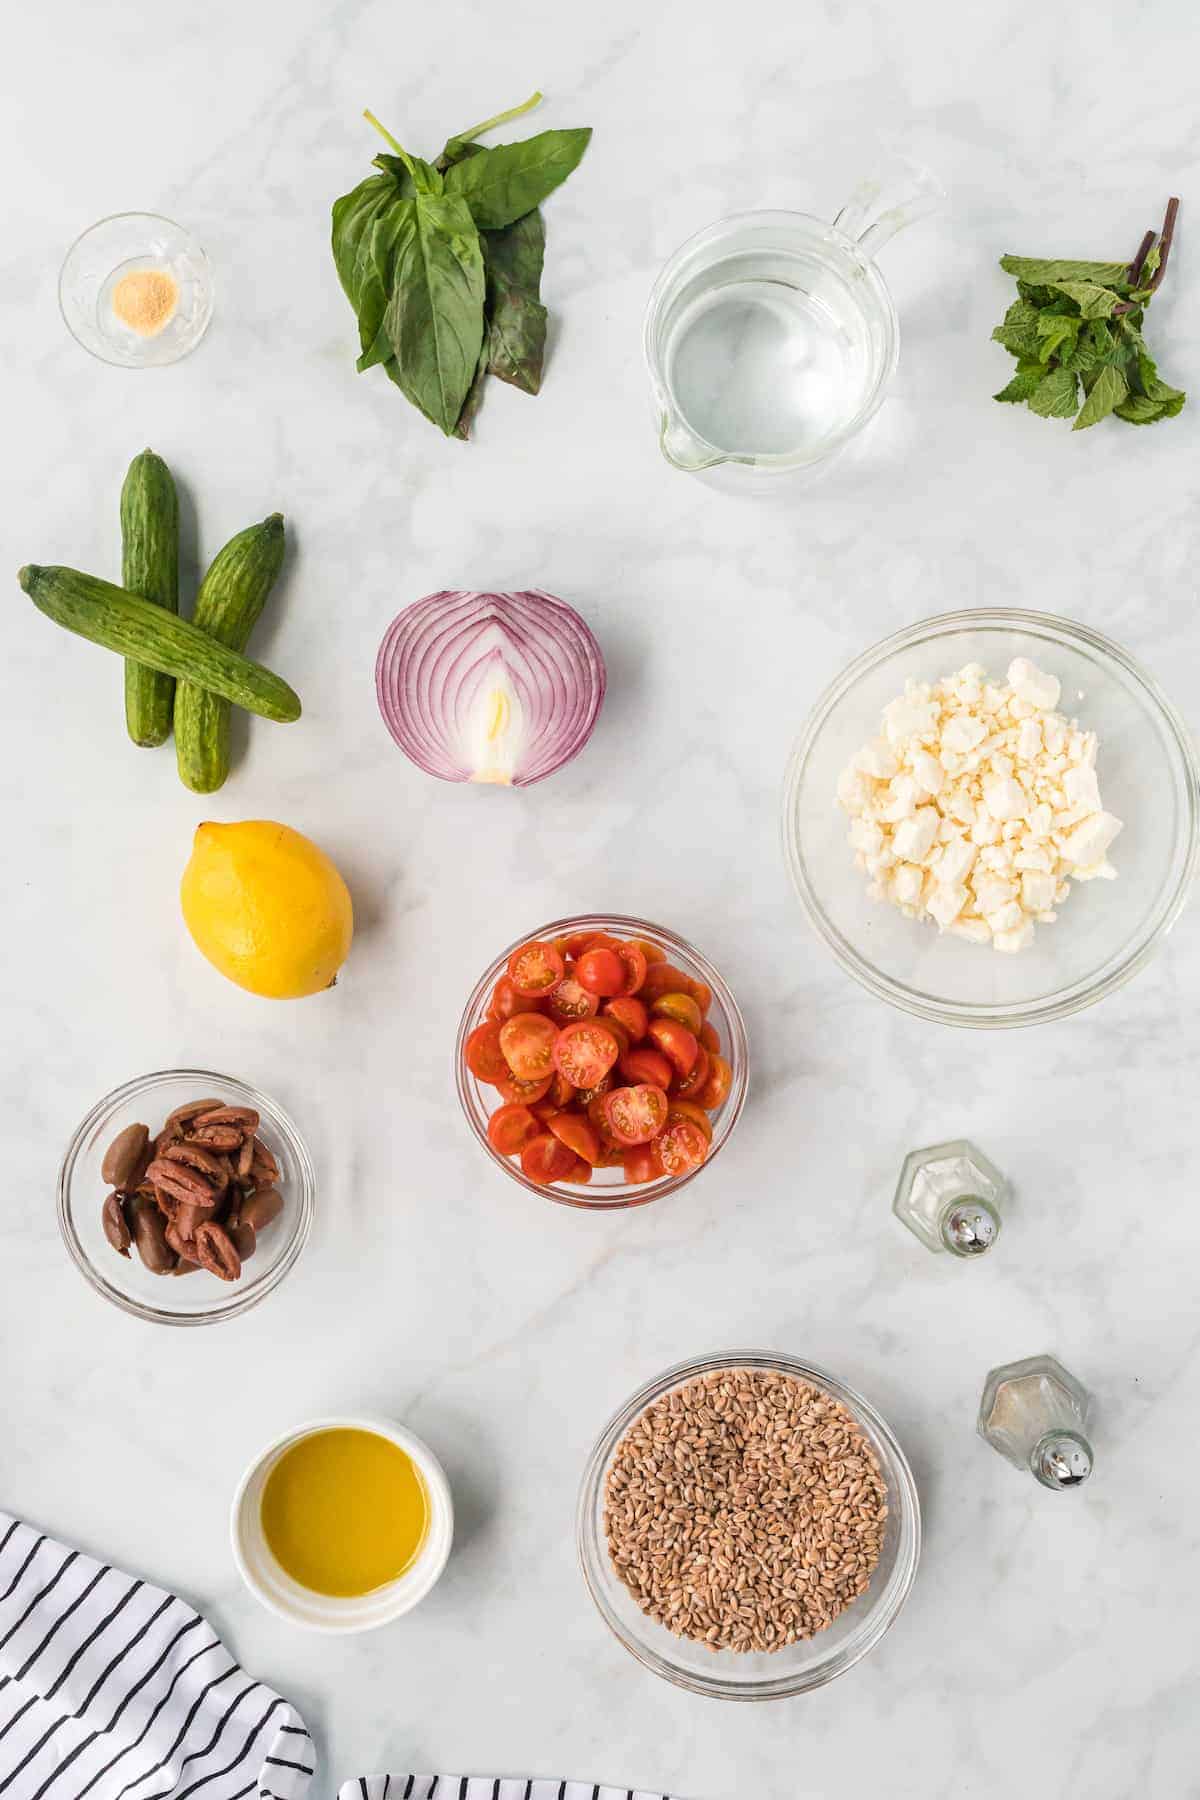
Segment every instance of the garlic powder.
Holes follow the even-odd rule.
[[[991,682],[982,666],[973,663],[933,684],[912,683],[884,709],[881,734],[858,752],[839,778],[837,800],[850,818],[849,840],[873,898],[890,901],[908,917],[933,920],[940,930],[1013,954],[1031,944],[1037,923],[1052,923],[1072,881],[1116,878],[1107,854],[1123,823],[1103,809],[1096,770],[1097,738],[1057,711],[1061,683],[1023,657],[1008,668],[1006,686]]]

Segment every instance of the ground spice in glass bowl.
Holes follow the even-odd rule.
[[[826,1373],[787,1357],[749,1351],[710,1357],[674,1368],[634,1396],[607,1426],[588,1465],[579,1502],[579,1545],[585,1578],[602,1617],[627,1649],[664,1678],[697,1692],[723,1698],[764,1699],[805,1691],[835,1678],[874,1646],[897,1615],[914,1578],[920,1543],[919,1504],[911,1472],[894,1435],[866,1401]]]

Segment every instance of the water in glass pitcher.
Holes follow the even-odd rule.
[[[859,297],[825,265],[811,257],[762,250],[725,258],[711,265],[672,309],[664,351],[665,375],[677,412],[695,435],[724,454],[741,456],[802,454],[817,447],[857,414],[867,399],[872,377],[869,337]]]

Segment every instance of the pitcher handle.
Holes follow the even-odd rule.
[[[905,157],[894,157],[884,169],[861,181],[833,222],[835,229],[855,241],[865,258],[873,259],[883,245],[902,228],[936,211],[945,197],[945,190],[939,179],[925,166]]]

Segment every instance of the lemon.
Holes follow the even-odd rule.
[[[353,921],[351,896],[336,866],[311,840],[285,825],[263,819],[227,824],[204,822],[196,830],[192,853],[182,878],[180,899],[185,923],[200,952],[229,980],[257,995],[278,999],[302,997],[331,987],[351,945]]]

